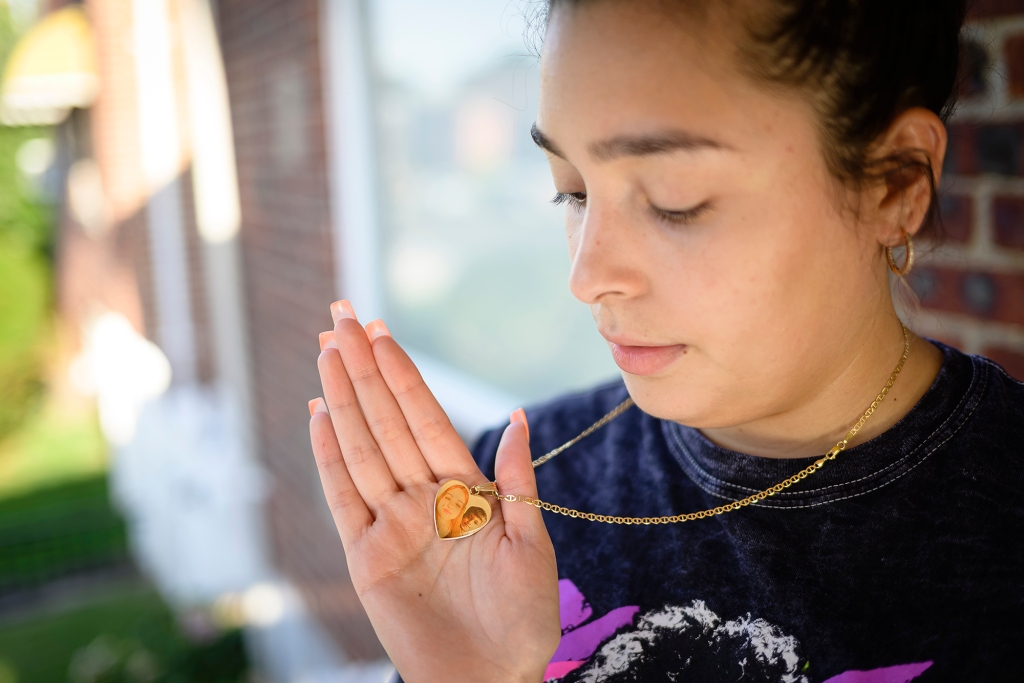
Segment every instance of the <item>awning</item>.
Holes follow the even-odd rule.
[[[0,83],[0,123],[7,125],[53,125],[63,120],[72,108],[89,107],[95,100],[99,87],[93,36],[88,20],[79,6],[69,6],[49,14],[35,25],[20,39],[11,52]]]

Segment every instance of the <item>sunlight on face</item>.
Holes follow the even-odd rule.
[[[545,40],[537,140],[547,150],[556,189],[564,195],[573,295],[588,304],[636,402],[648,413],[698,427],[732,426],[772,414],[805,399],[854,345],[848,320],[879,301],[885,287],[884,266],[874,267],[879,246],[840,207],[838,184],[827,172],[810,106],[795,94],[768,90],[753,83],[733,56],[738,34],[728,28],[739,21],[713,9],[698,21],[677,15],[669,19],[648,3],[594,3],[555,5]]]

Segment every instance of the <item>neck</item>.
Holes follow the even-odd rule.
[[[761,457],[780,458],[812,457],[826,452],[838,443],[861,417],[887,382],[904,351],[904,338],[899,319],[893,313],[874,318],[874,323],[865,327],[865,334],[851,348],[849,355],[836,369],[835,373],[805,399],[783,410],[740,425],[701,430],[706,437],[724,448]],[[911,333],[909,355],[894,385],[869,419],[846,446],[853,446],[871,439],[891,427],[913,407],[932,383],[942,363],[942,353],[933,345]]]

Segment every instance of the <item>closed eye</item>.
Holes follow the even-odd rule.
[[[705,202],[692,208],[680,210],[670,210],[662,209],[650,204],[650,209],[655,218],[671,223],[682,224],[692,223],[709,210],[712,206],[710,202]]]
[[[711,202],[705,202],[691,208],[679,210],[667,210],[650,204],[650,211],[657,219],[676,224],[687,224],[695,221],[712,207]],[[587,196],[586,192],[564,193],[558,192],[551,201],[555,205],[567,204],[578,210],[585,209]]]
[[[565,193],[557,192],[551,202],[556,205],[567,204],[578,210],[584,209],[586,205],[586,192]]]

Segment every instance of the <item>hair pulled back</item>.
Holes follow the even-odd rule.
[[[913,107],[927,108],[946,122],[956,103],[961,46],[960,36],[966,13],[967,0],[765,0],[761,2],[730,2],[730,8],[742,19],[747,38],[740,47],[744,67],[757,81],[796,90],[808,97],[817,113],[823,153],[832,174],[857,188],[875,180],[905,186],[924,175],[931,184],[932,200],[921,229],[928,230],[938,225],[936,185],[930,162],[923,150],[904,149],[879,157],[874,146],[899,114]],[[665,10],[675,6],[692,14],[724,0],[659,0]],[[546,12],[561,4],[582,4],[589,0],[547,0]]]

